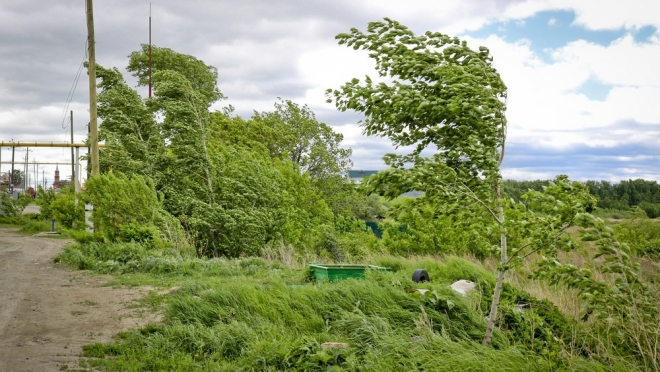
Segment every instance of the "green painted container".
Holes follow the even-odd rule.
[[[317,282],[326,281],[330,281],[350,279],[359,279],[365,277],[365,271],[369,269],[374,270],[391,271],[391,268],[382,267],[371,265],[349,264],[308,264],[312,271],[312,274]]]

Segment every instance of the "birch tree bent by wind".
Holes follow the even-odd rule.
[[[363,82],[356,78],[334,90],[327,90],[328,102],[334,101],[337,108],[342,111],[349,109],[364,113],[365,118],[361,123],[365,134],[388,137],[397,148],[413,146],[414,150],[406,155],[387,154],[384,159],[389,169],[370,178],[367,183],[368,189],[394,199],[405,192],[415,190],[424,192],[424,198],[437,200],[442,205],[476,204],[488,211],[500,232],[500,248],[501,260],[486,332],[483,343],[489,345],[492,337],[507,260],[507,246],[500,166],[504,157],[507,124],[505,116],[507,89],[499,74],[492,64],[493,59],[488,49],[482,46],[476,51],[470,49],[465,41],[436,32],[428,32],[419,36],[396,21],[386,18],[381,22],[370,22],[365,33],[355,28],[336,36],[339,44],[367,51],[376,63],[376,70],[384,82],[376,82],[367,75]],[[432,156],[423,157],[422,152],[429,148],[436,151]]]

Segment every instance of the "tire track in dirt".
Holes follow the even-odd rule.
[[[62,366],[77,367],[83,345],[95,342],[107,342],[118,332],[159,320],[159,316],[126,308],[132,301],[147,294],[149,288],[134,289],[102,287],[112,277],[106,276],[91,276],[54,265],[52,259],[71,241],[62,239],[28,237],[16,234],[14,229],[0,229],[0,371],[59,371]]]

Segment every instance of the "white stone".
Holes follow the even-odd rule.
[[[474,282],[467,280],[461,280],[454,282],[451,286],[452,289],[462,295],[466,295],[466,294],[474,289],[476,285]]]

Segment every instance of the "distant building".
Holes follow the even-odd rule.
[[[54,179],[53,185],[53,189],[60,189],[61,187],[60,180],[59,169],[58,164],[56,167]]]
[[[356,182],[357,183],[361,183],[364,177],[367,177],[378,173],[380,171],[376,170],[350,170],[348,174],[349,175],[349,179]]]

